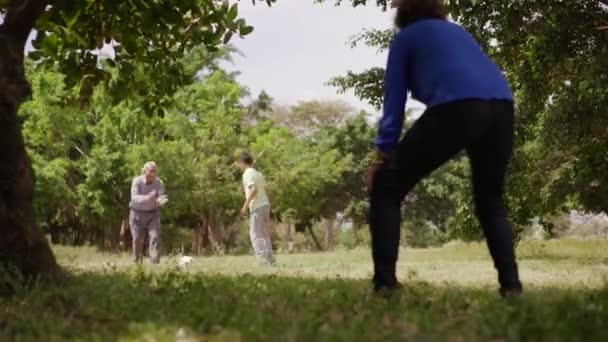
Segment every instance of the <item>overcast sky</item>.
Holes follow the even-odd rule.
[[[240,15],[255,28],[254,32],[243,39],[236,39],[232,42],[245,56],[235,58],[235,63],[227,68],[242,72],[239,81],[249,87],[255,96],[264,88],[279,104],[293,104],[301,100],[322,99],[341,99],[358,108],[372,111],[371,107],[361,102],[352,94],[338,95],[335,88],[324,85],[331,77],[344,74],[347,70],[362,71],[373,66],[384,66],[386,59],[386,53],[377,53],[376,49],[362,46],[352,49],[347,43],[350,37],[360,32],[364,28],[390,28],[392,12],[383,12],[375,6],[353,8],[345,1],[342,6],[336,7],[331,0],[323,4],[316,4],[311,0],[280,0],[270,8],[261,2],[254,6],[250,1],[239,1]]]

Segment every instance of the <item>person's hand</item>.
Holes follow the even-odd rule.
[[[168,199],[166,195],[162,195],[157,198],[156,202],[158,206],[159,207],[163,207],[168,201]]]
[[[148,194],[149,198],[152,199],[156,198],[158,193],[156,192],[158,191],[154,190]]]
[[[246,205],[245,205],[241,208],[241,212],[240,210],[242,216],[246,216],[248,212],[248,209]]]

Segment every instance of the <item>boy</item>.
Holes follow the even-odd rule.
[[[258,260],[263,263],[267,263],[274,266],[276,261],[273,255],[269,226],[270,212],[270,203],[265,189],[266,185],[265,180],[263,175],[253,167],[254,162],[252,157],[249,153],[243,152],[238,155],[236,163],[239,168],[243,173],[243,183],[246,199],[241,211],[241,215],[246,215],[249,210],[250,217],[250,236],[255,255]]]

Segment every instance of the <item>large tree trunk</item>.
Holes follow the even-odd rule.
[[[87,229],[81,223],[79,219],[75,219],[77,220],[72,221],[70,225],[71,225],[73,232],[73,240],[72,244],[75,246],[83,246],[86,242],[86,233]]]
[[[13,1],[12,7],[7,10],[3,23],[0,27],[0,145],[2,149],[0,156],[0,264],[16,266],[24,275],[53,274],[59,269],[48,243],[36,225],[32,203],[34,188],[34,179],[32,169],[25,148],[18,116],[19,105],[31,95],[31,89],[25,78],[23,66],[25,44],[35,22],[44,11],[48,1],[40,0]]]
[[[323,249],[317,238],[314,233],[314,231],[312,225],[309,225],[307,226],[310,233],[313,241],[318,250],[323,250]]]
[[[61,230],[61,226],[52,220],[51,221],[48,225],[49,229],[49,233],[51,238],[51,243],[55,244],[59,244],[62,242],[61,239],[62,232]]]
[[[98,227],[90,227],[90,228],[86,230],[89,231],[89,245],[92,246],[97,246],[98,250],[103,251],[107,251],[108,249],[106,243],[106,234],[105,230],[107,229],[106,227],[102,228]]]
[[[325,233],[324,237],[325,243],[325,250],[330,251],[334,249],[335,245],[334,223],[334,218],[325,220]]]
[[[205,250],[209,249],[211,242],[210,244],[209,229],[209,221],[207,216],[206,215],[202,218],[201,222],[201,226],[199,228],[200,235],[201,239],[200,248]]]
[[[122,238],[123,252],[131,253],[132,251],[132,237],[130,228],[129,224],[129,220],[128,217],[123,220],[124,224],[123,225],[124,228],[122,234]]]
[[[119,253],[120,251],[121,229],[121,228],[123,224],[122,220],[118,220],[118,221],[110,226],[109,237],[108,235],[109,248],[112,253]]]
[[[218,235],[216,231],[215,230],[215,219],[214,214],[212,210],[208,210],[207,213],[208,222],[207,223],[207,228],[210,244],[213,248],[213,245],[217,244],[219,240],[217,235]]]
[[[222,233],[218,226],[217,221],[216,213],[212,210],[208,210],[207,214],[208,220],[208,235],[210,243],[211,249],[217,252],[221,252],[223,241]]]
[[[191,254],[195,256],[199,255],[200,251],[200,247],[202,238],[202,236],[198,227],[195,227],[192,231],[192,239],[191,250]]]
[[[284,224],[285,232],[285,240],[287,244],[287,252],[290,253],[294,250],[294,245],[292,231],[292,224],[291,219],[286,219]]]

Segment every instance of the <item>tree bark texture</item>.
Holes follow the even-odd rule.
[[[59,270],[53,254],[47,241],[36,225],[33,208],[34,176],[26,151],[18,115],[19,106],[31,96],[31,88],[25,77],[23,64],[24,60],[24,50],[27,39],[36,21],[44,11],[49,2],[41,0],[16,0],[7,11],[0,29],[0,145],[3,149],[0,153],[0,264],[15,267],[25,275],[53,274]]]

